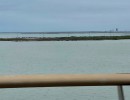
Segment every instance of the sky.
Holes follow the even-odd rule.
[[[127,30],[125,31],[130,31],[130,0],[0,0],[0,32],[38,32],[67,31],[105,31],[114,30],[117,28],[122,31]]]

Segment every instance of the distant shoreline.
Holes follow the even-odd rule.
[[[83,41],[92,40],[117,40],[126,39],[130,39],[130,36],[95,36],[89,37],[85,36],[81,36],[75,37],[77,36],[73,36],[69,37],[40,37],[42,38],[34,37],[24,37],[10,38],[0,38],[0,41],[80,41],[85,40]]]
[[[1,33],[14,33],[27,34],[78,34],[76,33],[80,34],[81,32],[81,34],[90,33],[130,33],[130,31],[62,31],[64,32],[60,31],[62,32],[58,31],[60,32],[0,32]]]

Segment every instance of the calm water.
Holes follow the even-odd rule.
[[[129,73],[130,71],[130,40],[109,40],[111,41],[105,40],[107,41],[71,41],[39,42],[0,42],[0,75],[9,75],[14,74],[12,75],[21,74],[65,74],[63,73],[68,74],[75,73],[73,74],[84,73]],[[19,89],[1,89],[0,92],[0,96],[1,100],[117,100],[117,94],[116,87],[68,87],[64,88],[41,88]],[[129,100],[130,96],[130,88],[128,87],[124,87],[125,89],[126,100]]]
[[[73,33],[69,34],[68,32],[68,34],[66,33],[62,34],[64,33],[60,34],[38,34],[40,33],[32,34],[26,34],[22,33],[24,34],[20,33],[0,33],[0,38],[9,38],[24,37],[64,37],[79,36],[121,36],[130,35],[130,33]]]

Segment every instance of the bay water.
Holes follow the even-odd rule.
[[[129,73],[130,71],[130,40],[105,40],[103,41],[61,41],[27,42],[4,42],[0,41],[0,75],[7,75],[38,74],[87,74],[110,73]],[[109,87],[103,86],[96,86],[92,87],[67,87],[35,88],[4,89],[0,89],[0,99],[3,100],[118,100],[117,95],[117,87],[115,86],[107,86]],[[130,90],[129,86],[124,86],[124,89],[126,100],[129,100],[130,96]]]

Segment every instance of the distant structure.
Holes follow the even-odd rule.
[[[118,32],[118,28],[116,28],[116,32]]]

